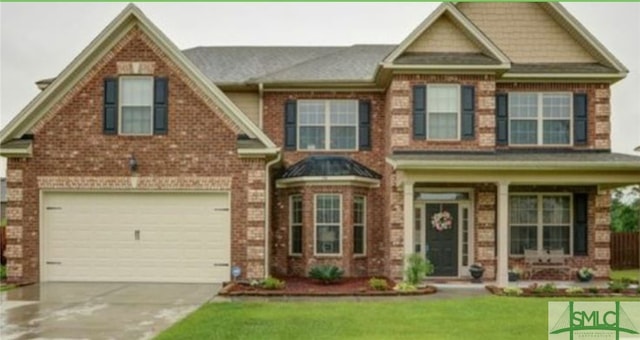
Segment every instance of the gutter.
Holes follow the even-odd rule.
[[[282,160],[282,154],[283,153],[279,152],[276,154],[276,158],[268,162],[265,167],[265,214],[264,212],[265,220],[264,224],[265,226],[264,239],[265,245],[264,272],[264,276],[266,279],[269,275],[269,252],[269,244],[270,236],[269,238],[270,222],[270,170],[272,166],[278,163]]]
[[[509,161],[499,162],[494,162],[488,166],[487,161],[432,161],[410,160],[394,160],[390,158],[386,158],[386,162],[395,169],[406,170],[577,170],[640,170],[640,162],[627,162],[605,163],[595,165],[591,164],[584,164],[584,162],[555,162],[548,164],[537,162]]]

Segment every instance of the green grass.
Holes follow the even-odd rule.
[[[7,291],[12,289],[16,287],[15,285],[0,285],[0,292]]]
[[[157,337],[158,339],[362,339],[547,339],[547,302],[551,299],[535,298],[518,298],[487,296],[465,299],[397,301],[392,299],[382,302],[238,302],[207,304]],[[569,299],[554,299],[561,302]]]
[[[634,280],[640,280],[640,270],[638,269],[629,269],[625,270],[612,270],[610,274],[610,278],[613,280],[619,280],[625,278],[631,279]]]

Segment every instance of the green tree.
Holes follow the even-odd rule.
[[[612,231],[616,232],[637,231],[640,226],[640,187],[636,186],[628,188],[614,190],[611,208],[611,227]]]

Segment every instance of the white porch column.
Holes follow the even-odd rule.
[[[404,208],[404,235],[403,240],[404,252],[405,258],[414,252],[413,228],[414,228],[414,182],[403,182]]]
[[[509,182],[498,182],[497,205],[497,255],[497,262],[496,283],[498,287],[506,287],[508,284],[508,212],[509,186]]]

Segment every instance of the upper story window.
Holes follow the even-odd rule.
[[[546,93],[518,92],[509,94],[509,145],[570,145],[572,141],[572,97],[570,93]]]
[[[148,135],[152,134],[153,126],[153,93],[154,85],[152,77],[145,77],[138,76],[134,77],[120,77],[120,99],[119,104],[120,108],[120,124],[119,128],[120,134],[133,135]]]
[[[367,100],[289,100],[285,102],[284,113],[284,146],[286,150],[318,151],[340,151],[371,150],[371,102]]]
[[[456,140],[460,139],[460,85],[436,84],[427,86],[426,98],[427,118],[426,116],[427,130],[427,139],[432,140]]]
[[[145,76],[122,76],[115,78],[104,78],[104,84],[103,133],[110,135],[118,134],[136,136],[160,135],[168,133],[168,112],[169,106],[168,99],[168,78]]]
[[[358,101],[352,100],[299,100],[298,105],[298,148],[302,150],[353,150],[357,149],[358,131]]]

